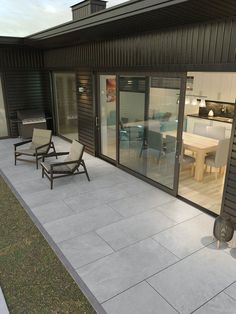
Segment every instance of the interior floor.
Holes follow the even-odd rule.
[[[224,174],[218,174],[217,179],[216,177],[214,167],[210,173],[209,169],[205,171],[203,180],[200,182],[196,181],[191,173],[191,166],[185,165],[187,166],[181,167],[180,171],[178,193],[181,196],[217,214],[220,213],[223,191],[224,181]],[[136,148],[130,147],[121,147],[120,156],[120,164],[125,166],[153,180],[172,189],[173,188],[174,166],[174,160],[171,162],[167,160],[164,156],[158,161],[156,157],[144,153],[140,158],[140,147]],[[114,152],[114,142],[112,146],[107,146],[109,153]]]

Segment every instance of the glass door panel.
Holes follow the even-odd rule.
[[[119,94],[119,120],[119,161],[121,165],[128,167],[128,168],[144,175],[146,175],[146,165],[143,159],[140,154],[143,141],[144,131],[145,116],[146,86],[146,81],[145,77],[126,77],[124,76],[119,78],[119,85],[120,89]]]
[[[119,132],[119,163],[146,177],[176,192],[176,162],[179,158],[176,158],[179,105],[181,78],[163,77],[150,77],[147,85],[147,79],[144,77],[120,77],[119,82],[119,117],[120,121]]]
[[[117,137],[116,130],[116,76],[112,75],[100,75],[100,152],[101,154],[114,160],[116,160],[116,135]]]
[[[161,77],[150,77],[149,98],[148,119],[146,123],[146,136],[142,156],[144,152],[147,160],[147,177],[171,189],[174,189],[176,160],[177,137],[180,92],[181,78]]]
[[[1,76],[0,79],[0,137],[3,137],[8,136],[8,131],[6,117],[4,102],[2,89]]]
[[[75,73],[54,73],[54,85],[56,105],[57,125],[57,133],[71,140],[78,139],[78,117],[77,112],[76,89],[76,78]]]

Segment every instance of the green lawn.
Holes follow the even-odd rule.
[[[4,293],[10,312],[18,314],[22,313],[27,314],[40,313],[44,314],[51,313],[77,313],[86,314],[95,312],[87,300],[48,244],[6,184],[0,175],[0,285]]]

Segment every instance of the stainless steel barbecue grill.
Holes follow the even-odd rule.
[[[39,110],[18,110],[17,113],[18,125],[19,135],[23,138],[31,138],[33,133],[33,128],[47,129],[47,125],[46,121],[45,114],[43,111]]]

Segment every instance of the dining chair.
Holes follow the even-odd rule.
[[[208,136],[206,135],[207,133],[207,125],[206,125],[202,123],[195,122],[194,125],[193,129],[193,133],[201,136]]]
[[[146,154],[156,156],[158,163],[160,159],[164,152],[163,149],[163,138],[161,133],[149,130],[147,131],[146,132],[146,139],[142,145],[140,153],[140,158],[145,150]]]
[[[206,129],[206,133],[207,137],[208,137],[220,140],[225,139],[225,132],[226,128],[222,126],[207,126]]]
[[[215,155],[210,155],[205,157],[205,162],[206,166],[210,166],[211,168],[209,169],[212,169],[212,167],[219,168],[221,173],[222,166],[223,167],[225,167],[227,163],[230,140],[231,139],[228,138],[220,140],[219,141]],[[217,179],[218,173],[216,170],[215,174],[215,178]]]
[[[183,143],[182,142],[181,154],[179,159],[180,167],[187,165],[191,165],[191,176],[193,176],[194,175],[195,165],[196,160],[195,157],[185,154],[185,148]]]

